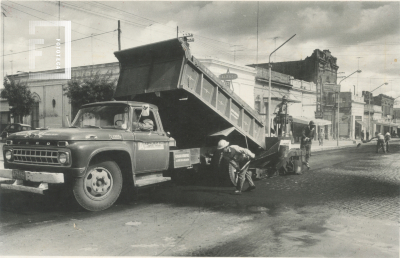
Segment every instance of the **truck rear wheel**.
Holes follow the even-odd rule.
[[[100,211],[109,208],[118,198],[121,192],[123,180],[121,171],[118,165],[113,161],[103,161],[89,166],[84,176],[76,179],[73,188],[73,192],[76,200],[84,209],[91,211]]]

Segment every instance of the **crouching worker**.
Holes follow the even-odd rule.
[[[220,140],[217,149],[223,152],[222,153],[220,160],[223,158],[233,165],[238,171],[238,182],[237,182],[235,194],[241,194],[244,182],[247,180],[250,186],[246,191],[250,191],[256,189],[254,182],[252,181],[251,174],[248,170],[248,165],[243,168],[247,163],[251,159],[255,158],[255,154],[249,150],[236,145],[229,146],[229,142],[225,140]]]
[[[385,139],[383,135],[381,133],[375,132],[375,137],[371,138],[368,142],[369,142],[374,139],[377,139],[377,142],[376,153],[378,153],[380,148],[382,148],[384,153],[386,153]]]

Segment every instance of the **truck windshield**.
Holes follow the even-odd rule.
[[[109,105],[105,106],[96,106],[83,108],[77,113],[76,117],[71,126],[71,127],[90,128],[101,128],[126,130],[128,125],[129,117],[129,107],[126,105]]]

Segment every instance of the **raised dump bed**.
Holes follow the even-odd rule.
[[[232,127],[236,128],[237,139],[241,139],[246,147],[246,139],[250,150],[256,150],[260,147],[265,149],[264,126],[259,116],[256,112],[203,65],[191,55],[187,42],[181,39],[173,39],[165,41],[115,52],[120,64],[120,75],[114,97],[117,100],[130,100],[146,102],[157,105],[165,131],[169,131],[176,140],[179,148],[192,148],[203,146],[207,137],[212,134]]]

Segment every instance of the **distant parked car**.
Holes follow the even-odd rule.
[[[18,123],[15,123],[7,125],[7,127],[3,130],[1,134],[2,142],[5,142],[5,140],[10,134],[22,131],[26,131],[31,130],[31,126],[29,125]]]

